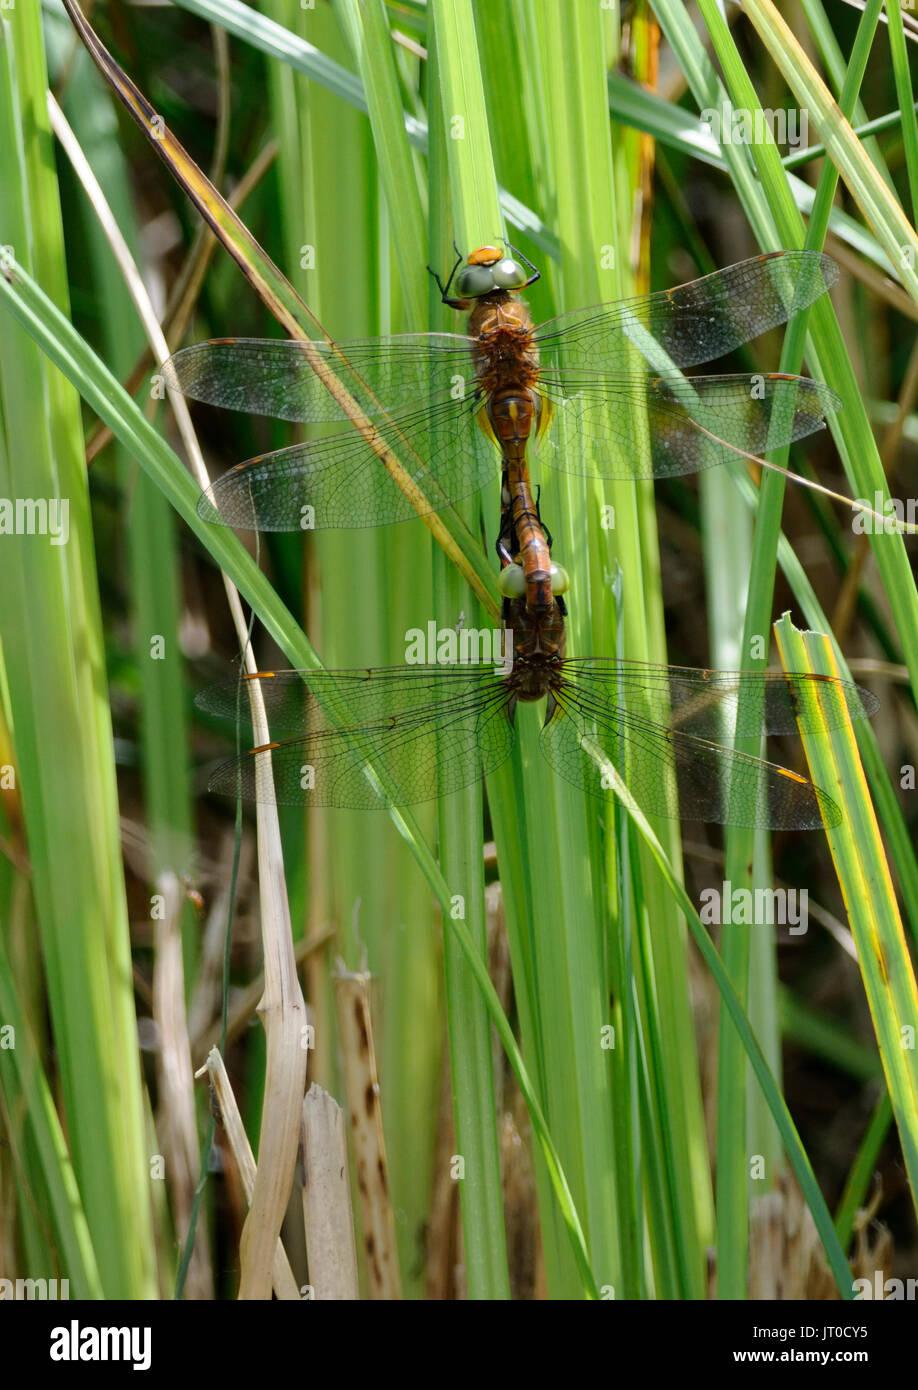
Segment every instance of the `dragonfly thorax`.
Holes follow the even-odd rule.
[[[469,316],[467,327],[468,336],[473,340],[473,354],[480,374],[488,367],[503,362],[511,364],[515,374],[514,379],[519,380],[520,374],[536,376],[538,369],[538,352],[534,342],[531,316],[525,303],[501,291],[475,303]]]

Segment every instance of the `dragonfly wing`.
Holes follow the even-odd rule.
[[[337,343],[318,341],[301,342],[285,339],[217,339],[182,348],[160,368],[167,385],[196,400],[220,407],[300,422],[332,422],[348,417],[350,411],[345,394],[371,419],[385,412],[396,414],[415,409],[422,400],[436,397],[454,387],[456,378],[473,377],[469,339],[460,335],[430,333]]]
[[[677,730],[667,729],[627,710],[598,703],[566,683],[551,718],[542,731],[541,742],[544,755],[560,775],[594,795],[606,797],[611,787],[610,769],[615,766],[645,813],[676,819],[775,829],[807,829],[840,823],[839,808],[827,794],[789,770]]]
[[[229,470],[202,493],[197,510],[202,519],[234,527],[263,531],[306,531],[314,529],[350,529],[394,523],[439,510],[477,491],[495,476],[499,457],[491,440],[478,428],[475,417],[480,404],[474,398],[464,401],[449,400],[394,420],[377,420],[368,437],[354,428],[251,459]]]
[[[848,721],[869,717],[880,707],[875,695],[852,682],[818,675],[765,671],[723,671],[596,658],[568,659],[564,664],[565,678],[575,686],[581,698],[588,698],[600,707],[623,706],[637,717],[702,738],[728,742],[735,736],[796,733],[821,727],[833,729]]]
[[[564,369],[575,372],[582,367],[617,372],[627,366],[625,359],[627,344],[648,335],[678,368],[713,361],[785,321],[823,294],[837,280],[838,268],[830,258],[814,251],[784,251],[751,258],[675,288],[632,299],[572,311],[540,325],[534,336],[545,361],[560,356]]]
[[[508,692],[505,681],[487,669],[416,667],[356,673],[315,673],[329,677],[327,683],[306,672],[313,688],[307,690],[298,672],[280,673],[285,679],[275,686],[273,677],[260,677],[272,726],[288,727],[301,714],[300,734],[221,763],[210,776],[209,790],[250,800],[312,806],[376,809],[425,801],[471,784],[504,761],[512,749],[513,731],[507,714]],[[228,714],[230,702],[239,700],[237,683],[205,691],[197,702],[213,712]],[[331,727],[331,719],[354,718],[346,727]],[[398,675],[408,678],[398,690]]]
[[[540,457],[565,471],[603,478],[661,478],[697,472],[737,457],[737,450],[756,455],[788,444],[825,426],[825,415],[840,408],[840,399],[825,384],[784,374],[735,375],[716,377],[670,378],[632,376],[604,379],[568,379],[563,391],[557,374],[545,373],[539,385],[553,405],[552,428],[539,443]]]
[[[233,725],[240,720],[247,734],[252,730],[249,695],[255,685],[273,737],[294,737],[338,728],[382,723],[386,718],[412,716],[422,720],[441,710],[446,703],[465,708],[489,690],[495,678],[491,666],[456,664],[440,666],[404,665],[339,671],[295,669],[260,672],[207,686],[195,694],[195,707]]]

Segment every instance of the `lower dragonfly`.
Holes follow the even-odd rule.
[[[684,820],[779,829],[811,829],[840,823],[841,811],[828,794],[789,769],[723,746],[720,740],[735,735],[783,734],[809,728],[805,688],[817,692],[821,724],[828,727],[872,714],[879,705],[874,696],[850,682],[822,676],[776,672],[725,672],[592,657],[574,659],[566,657],[566,573],[550,559],[550,538],[521,474],[511,484],[505,471],[498,550],[504,631],[513,643],[510,670],[487,665],[427,664],[340,672],[279,670],[241,678],[258,682],[275,741],[220,764],[210,778],[210,791],[282,804],[377,809],[422,802],[467,786],[497,769],[512,753],[517,704],[547,701],[540,749],[558,774],[597,797],[608,798],[614,768],[618,768],[645,813]],[[233,720],[248,704],[237,680],[203,690],[195,701],[202,710]]]

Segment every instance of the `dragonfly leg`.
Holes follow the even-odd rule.
[[[496,551],[502,567],[516,562],[519,554],[519,545],[512,513],[511,498],[506,461],[504,460],[502,468],[501,491],[501,518],[500,529],[496,544]]]
[[[449,291],[459,267],[463,260],[463,256],[454,240],[453,245],[457,257],[445,286],[444,286],[438,273],[429,266],[426,267],[434,279],[441,294],[441,302],[451,307],[459,309],[464,307],[465,301],[456,300],[449,297]]]
[[[507,544],[512,539],[503,532],[498,538],[495,547],[502,569],[513,562],[513,555]]]
[[[504,243],[507,249],[525,265],[532,273],[521,288],[525,288],[541,278],[541,273],[531,261],[521,252],[505,239]]]
[[[556,713],[560,708],[553,692],[549,689],[547,693],[546,708],[545,719],[544,717],[543,728],[547,727]],[[563,714],[563,709],[560,713]]]

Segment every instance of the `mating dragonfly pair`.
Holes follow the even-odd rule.
[[[707,671],[565,655],[563,583],[532,496],[527,467],[531,443],[549,463],[597,478],[674,476],[784,445],[820,428],[839,400],[824,384],[780,373],[684,377],[680,370],[720,357],[810,305],[838,274],[831,260],[814,252],[779,252],[757,257],[672,290],[567,314],[534,328],[519,293],[539,277],[530,262],[482,246],[440,286],[444,303],[469,313],[467,334],[422,334],[346,343],[217,340],[181,350],[164,367],[167,382],[197,400],[300,422],[351,421],[352,429],[243,462],[202,493],[197,511],[208,520],[249,529],[287,530],[388,524],[439,509],[483,487],[493,475],[496,444],[502,464],[502,512],[498,548],[504,623],[513,638],[513,668],[427,665],[347,672],[280,671],[244,678],[258,680],[275,742],[222,764],[211,777],[210,790],[293,804],[373,808],[424,801],[471,784],[500,765],[512,752],[516,704],[547,699],[541,749],[559,774],[596,795],[607,797],[612,766],[619,769],[645,812],[682,819],[799,829],[837,823],[841,813],[828,795],[794,772],[722,746],[724,737],[791,732],[806,722],[804,687],[817,691],[821,720],[830,726],[874,711],[875,699],[849,682],[785,673]],[[200,692],[198,706],[233,719],[241,706],[238,680]]]

